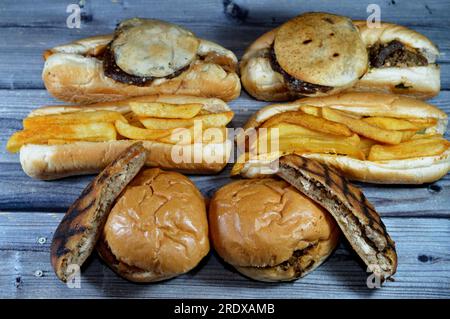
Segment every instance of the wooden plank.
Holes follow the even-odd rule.
[[[92,177],[88,176],[70,178],[49,182],[34,180],[25,175],[20,167],[18,154],[10,154],[2,147],[0,151],[0,209],[24,211],[28,210],[37,211],[64,211],[79,194]],[[364,190],[369,199],[373,202],[381,214],[388,216],[450,216],[450,175],[431,185],[409,186],[384,186],[364,184],[359,184]],[[39,105],[58,104],[43,90],[0,90],[0,145],[5,145],[8,138],[16,130],[21,129],[21,120],[35,107]],[[254,100],[244,93],[239,99],[230,103],[237,114],[230,127],[241,127],[252,113],[267,103],[259,102]],[[230,164],[227,169],[215,176],[192,176],[193,180],[206,196],[211,196],[217,188],[231,181],[229,177]],[[444,91],[436,98],[431,101],[448,112],[450,108],[450,91]]]
[[[41,77],[43,62],[41,55],[44,50],[55,45],[72,41],[79,38],[111,32],[120,20],[135,16],[143,16],[160,18],[178,23],[191,29],[200,36],[217,42],[234,51],[240,57],[246,47],[260,35],[300,12],[311,11],[326,11],[342,14],[350,14],[351,18],[365,19],[367,5],[373,1],[343,2],[324,1],[307,3],[277,2],[275,11],[270,0],[258,2],[252,1],[202,1],[186,8],[182,0],[168,2],[154,1],[118,1],[114,3],[106,0],[87,3],[84,9],[81,29],[70,29],[66,27],[65,21],[68,15],[65,11],[66,3],[56,2],[39,6],[35,1],[28,0],[22,2],[8,1],[2,2],[0,13],[0,25],[3,41],[0,42],[0,56],[8,57],[0,60],[0,88],[6,89],[23,88],[43,88]],[[447,20],[446,14],[450,6],[447,1],[435,0],[424,4],[420,1],[408,1],[408,10],[394,2],[387,1],[379,2],[383,19],[405,25],[425,34],[440,47],[442,54],[439,61],[442,65],[442,89],[450,89],[450,41],[443,29]]]
[[[248,280],[220,261],[215,254],[211,254],[193,271],[175,279],[156,284],[138,285],[130,283],[118,277],[94,255],[83,270],[80,289],[70,289],[56,279],[49,261],[49,248],[53,232],[62,215],[41,213],[0,213],[0,220],[0,298],[96,298],[119,297],[154,298],[188,298],[192,297],[207,298],[360,298],[450,298],[450,219],[385,218],[388,230],[396,242],[399,259],[399,266],[394,282],[388,282],[380,289],[371,290],[366,287],[366,274],[346,245],[341,245],[328,261],[317,270],[304,278],[292,283],[269,284]]]
[[[82,21],[84,25],[97,25],[113,27],[121,19],[137,16],[149,16],[179,22],[191,22],[198,21],[200,17],[213,21],[222,20],[226,18],[229,23],[243,23],[267,25],[276,25],[302,12],[317,11],[331,12],[337,14],[346,15],[355,19],[362,19],[368,16],[367,10],[368,4],[376,4],[380,6],[382,20],[419,25],[441,25],[448,21],[446,13],[450,8],[449,2],[444,0],[429,0],[425,2],[417,0],[377,1],[370,0],[350,1],[340,1],[326,0],[307,2],[262,0],[258,1],[250,0],[211,0],[197,1],[189,5],[183,0],[159,1],[155,0],[135,0],[131,1],[115,0],[97,0],[95,1],[84,1]],[[67,15],[66,8],[69,3],[81,3],[81,1],[65,1],[23,0],[19,1],[9,0],[3,0],[0,5],[0,27],[65,27],[65,22]]]

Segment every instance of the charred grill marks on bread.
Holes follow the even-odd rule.
[[[135,143],[124,151],[118,158],[111,163],[86,187],[79,197],[69,209],[58,226],[54,234],[51,247],[51,261],[57,277],[65,283],[72,273],[71,265],[76,265],[81,266],[91,253],[99,236],[110,210],[115,200],[125,187],[134,177],[138,173],[145,163],[146,157],[146,151],[141,143]]]
[[[280,157],[278,175],[329,211],[336,221],[353,248],[373,273],[384,280],[390,277],[396,272],[397,258],[394,241],[390,238],[380,217],[360,189],[349,183],[345,178],[341,176],[332,168],[324,165],[314,160],[294,155]]]

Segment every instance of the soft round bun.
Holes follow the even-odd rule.
[[[211,239],[217,253],[228,263],[232,265],[240,272],[254,279],[264,281],[288,281],[304,276],[322,263],[331,253],[336,246],[338,242],[340,232],[331,216],[319,206],[299,192],[287,182],[273,178],[254,180],[239,180],[224,186],[216,192],[210,203],[209,218]]]
[[[349,87],[355,82],[366,72],[368,65],[368,58],[366,47],[361,38],[357,29],[349,18],[326,13],[306,13],[292,19],[285,23],[277,30],[274,43],[274,48],[277,61],[285,72],[296,78],[310,83],[334,87]]]
[[[187,272],[194,268],[209,252],[208,227],[204,198],[196,187],[187,177],[175,172],[167,172],[155,168],[141,171],[130,183],[117,200],[108,217],[100,241],[103,245],[99,250],[101,255],[105,257],[105,261],[120,275],[132,281],[152,282],[170,278]]]

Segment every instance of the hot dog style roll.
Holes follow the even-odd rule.
[[[419,98],[429,98],[438,94],[440,90],[440,70],[436,62],[439,52],[438,48],[425,36],[413,30],[396,24],[381,22],[380,27],[369,28],[366,21],[354,21],[360,32],[362,39],[367,47],[369,58],[369,70],[356,84],[351,90],[360,91],[393,93],[412,96]]]
[[[306,13],[290,20],[279,27],[261,36],[248,48],[241,60],[240,65],[241,79],[244,87],[249,94],[258,99],[268,101],[280,101],[293,100],[302,96],[322,96],[336,93],[352,86],[368,69],[368,58],[366,47],[356,27],[349,18],[326,13]]]
[[[73,103],[90,103],[123,99],[128,97],[159,94],[182,94],[206,97],[215,97],[230,101],[240,95],[240,81],[235,71],[238,60],[232,52],[212,42],[198,38],[190,31],[176,25],[164,21],[134,18],[120,22],[113,34],[88,38],[52,48],[44,53],[45,63],[42,75],[47,90],[56,98]]]
[[[333,166],[350,179],[361,181],[386,184],[419,184],[435,181],[447,174],[450,168],[450,142],[443,137],[447,124],[447,115],[436,107],[423,101],[398,95],[375,93],[343,93],[333,96],[301,99],[291,103],[270,105],[255,113],[245,126],[246,136],[255,128],[258,137],[247,145],[247,153],[243,154],[233,168],[232,175],[240,174],[246,177],[258,177],[268,163],[286,154],[296,154],[315,159],[323,163]],[[270,144],[277,137],[278,144]]]
[[[39,108],[33,111],[23,121],[24,129],[13,134],[6,145],[10,152],[20,152],[20,162],[25,173],[31,177],[42,179],[54,179],[72,175],[89,174],[101,171],[108,164],[121,152],[136,141],[141,141],[148,152],[145,166],[179,170],[183,172],[212,174],[222,170],[226,164],[231,152],[231,142],[227,140],[226,126],[231,120],[234,114],[226,103],[219,99],[168,95],[156,95],[154,96],[140,97],[114,102],[105,102],[88,105],[66,106],[51,106]]]
[[[271,101],[288,101],[304,96],[321,96],[328,95],[341,91],[362,91],[400,94],[420,98],[429,98],[437,95],[440,89],[440,70],[435,61],[439,54],[438,48],[425,36],[413,30],[395,24],[382,22],[380,26],[369,28],[366,21],[351,21],[347,18],[323,13],[308,13],[292,19],[281,26],[262,35],[247,49],[240,63],[241,78],[244,87],[251,95],[260,100]]]

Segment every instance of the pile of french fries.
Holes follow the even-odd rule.
[[[202,104],[195,103],[183,104],[174,104],[158,102],[147,102],[129,101],[130,111],[124,114],[116,111],[84,108],[76,112],[27,117],[23,121],[23,130],[17,132],[12,135],[7,144],[7,150],[13,153],[18,152],[24,144],[36,144],[53,145],[74,143],[82,141],[97,142],[111,141],[123,139],[142,140],[148,140],[173,144],[212,143],[223,143],[227,137],[226,125],[233,119],[233,112],[212,113],[204,110]]]
[[[257,139],[250,143],[246,153],[242,154],[232,173],[238,173],[243,164],[253,155],[255,160],[264,159],[270,160],[282,155],[315,153],[343,155],[361,160],[378,161],[396,160],[439,155],[446,151],[450,146],[450,142],[444,139],[441,135],[427,132],[427,129],[436,126],[438,119],[430,118],[399,118],[376,116],[361,116],[357,114],[326,107],[321,108],[312,106],[304,105],[297,111],[291,111],[278,114],[265,121],[257,130]],[[278,142],[277,147],[273,148],[272,140],[274,135]],[[277,134],[271,133],[276,128]]]

